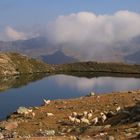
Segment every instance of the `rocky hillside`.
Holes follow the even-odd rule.
[[[0,75],[4,76],[7,75],[14,75],[21,74],[32,73],[49,72],[50,70],[50,66],[39,61],[35,60],[23,55],[21,55],[17,53],[0,53]]]
[[[140,74],[140,65],[132,65],[121,63],[106,63],[90,62],[79,62],[75,63],[67,64],[56,65],[56,68],[55,69],[60,72],[86,72],[90,73],[94,72],[92,73],[98,72],[103,73],[101,72],[106,73],[114,73],[131,74]]]
[[[107,63],[89,62],[80,62],[67,64],[53,65],[46,64],[42,62],[17,53],[0,53],[0,76],[15,75],[24,74],[43,73],[66,73],[82,73],[88,73],[88,75],[91,73],[114,73],[119,74],[117,73],[124,74],[140,74],[140,65],[129,65],[121,63]]]

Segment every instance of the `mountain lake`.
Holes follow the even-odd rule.
[[[54,75],[38,78],[40,80],[30,80],[26,82],[22,79],[17,78],[13,79],[2,79],[4,80],[0,82],[0,120],[2,120],[6,118],[6,116],[13,112],[17,110],[18,107],[22,106],[27,107],[34,106],[38,106],[43,104],[43,99],[48,99],[52,100],[57,99],[64,99],[75,98],[87,95],[88,94],[92,91],[96,93],[97,94],[103,94],[118,91],[122,91],[135,90],[140,89],[140,78],[128,77],[123,77],[101,76],[89,78],[85,77],[79,77],[67,75],[59,74],[58,75]]]

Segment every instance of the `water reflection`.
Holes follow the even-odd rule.
[[[140,79],[136,78],[129,78],[113,77],[106,77],[90,78],[91,79],[83,78],[78,78],[71,76],[62,75],[58,75],[53,78],[56,83],[61,87],[70,87],[78,90],[81,91],[85,90],[88,91],[94,90],[94,91],[102,93],[105,92],[119,91],[130,90],[136,89],[140,88]]]
[[[2,91],[12,88],[18,88],[26,85],[31,82],[41,79],[47,75],[44,73],[39,74],[38,72],[38,74],[34,74],[22,75],[11,76],[5,77],[1,77],[0,80],[0,91]]]

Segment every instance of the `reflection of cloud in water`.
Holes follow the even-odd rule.
[[[58,85],[62,87],[63,86],[67,87],[74,88],[81,91],[81,90],[85,90],[89,91],[94,90],[100,92],[109,92],[114,91],[131,90],[140,88],[140,79],[132,78],[125,78],[109,77],[102,77],[89,79],[87,78],[81,78],[70,76],[62,75],[58,75],[53,78],[54,80],[57,84]]]
[[[62,75],[58,75],[54,77],[55,82],[60,86],[64,86],[68,87],[68,86],[72,88],[77,88],[79,90],[83,90],[92,89],[94,84],[94,79],[81,78],[70,76]]]

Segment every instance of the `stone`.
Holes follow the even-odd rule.
[[[4,136],[1,132],[0,135],[0,140],[4,139]]]
[[[54,136],[55,135],[55,131],[53,130],[46,130],[45,132],[47,136]]]
[[[5,129],[10,131],[11,130],[16,129],[18,127],[18,123],[16,122],[9,122],[5,124]]]

